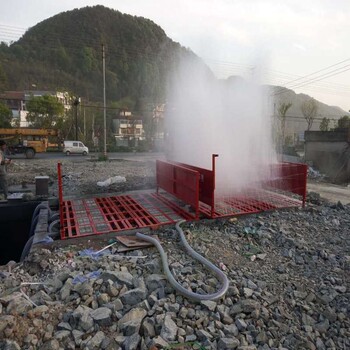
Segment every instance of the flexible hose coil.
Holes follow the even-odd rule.
[[[186,289],[180,284],[176,280],[169,269],[167,255],[158,240],[148,236],[140,233],[136,233],[136,237],[151,243],[156,247],[159,252],[161,256],[163,268],[165,274],[169,282],[174,288],[176,290],[184,296],[196,301],[211,300],[216,300],[224,296],[228,290],[229,284],[227,277],[222,271],[213,264],[198,253],[189,245],[182,230],[179,226],[186,220],[183,220],[176,223],[176,229],[180,236],[181,242],[189,255],[200,262],[204,265],[216,275],[218,279],[222,284],[221,288],[216,292],[212,294],[201,294],[195,293]]]

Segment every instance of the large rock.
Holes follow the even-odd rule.
[[[237,327],[240,332],[244,331],[247,327],[247,326],[246,322],[242,319],[236,319],[235,323]]]
[[[148,345],[150,350],[151,349],[155,348],[158,349],[162,349],[166,348],[169,344],[160,336],[158,336],[153,338],[152,339]]]
[[[1,341],[0,339],[0,349],[5,350],[22,350],[16,341],[9,340]]]
[[[66,330],[59,330],[61,331],[57,331],[54,335],[55,339],[60,342],[62,342],[66,340],[70,336],[71,332]]]
[[[94,290],[92,286],[92,282],[88,281],[87,281],[83,283],[79,283],[74,286],[73,290],[79,294],[79,295],[83,297],[84,296],[90,296],[93,294]]]
[[[205,301],[201,301],[201,304],[205,306],[208,310],[213,311],[214,311],[217,305],[217,303],[213,301],[207,300],[203,300]]]
[[[234,338],[221,338],[218,343],[218,350],[236,349],[240,344],[240,342],[238,339]]]
[[[69,297],[71,292],[73,288],[72,278],[68,278],[63,286],[60,290],[60,296],[61,300],[65,300]]]
[[[114,310],[117,311],[118,311],[122,310],[124,306],[123,305],[123,304],[119,298],[116,299],[111,302],[114,306]]]
[[[240,301],[240,305],[242,312],[246,313],[247,314],[252,312],[255,310],[260,309],[261,305],[259,302],[252,299],[248,299]]]
[[[112,320],[111,315],[112,317],[112,312],[109,308],[105,307],[101,307],[97,309],[90,312],[90,315],[95,322],[102,326],[109,326],[112,324]]]
[[[36,307],[30,312],[36,317],[42,317],[44,313],[45,315],[49,310],[48,306],[45,305],[41,305]]]
[[[132,289],[126,292],[122,295],[120,297],[121,300],[124,305],[131,305],[131,306],[139,303],[145,299],[146,297],[146,292],[145,290],[140,288],[135,288],[137,289]]]
[[[123,332],[124,335],[129,336],[135,333],[139,332],[142,321],[146,315],[147,311],[141,308],[135,308],[131,310],[121,318],[118,322],[118,326],[119,330]]]
[[[71,325],[67,322],[60,322],[57,326],[57,330],[65,330],[72,331],[72,329]]]
[[[317,323],[314,325],[314,329],[318,331],[320,333],[326,333],[328,329],[330,324],[328,319],[326,319],[321,322]]]
[[[104,332],[100,331],[99,331],[88,341],[86,345],[86,349],[93,350],[97,350],[101,348],[100,346],[103,341],[104,341],[105,337],[105,336]]]
[[[166,284],[166,278],[164,275],[156,274],[150,274],[146,279],[146,285],[149,292],[150,293],[155,290],[162,286],[165,286]]]
[[[231,324],[229,325],[225,325],[223,326],[223,330],[226,335],[230,335],[237,336],[239,333],[237,326],[235,324]]]
[[[53,301],[51,297],[45,292],[43,290],[39,290],[38,292],[31,296],[31,301],[37,305],[41,306],[46,304],[46,302],[51,302]]]
[[[205,342],[209,341],[214,337],[211,334],[203,330],[198,330],[196,333],[199,340]]]
[[[117,282],[121,284],[125,284],[128,288],[133,287],[133,277],[129,272],[113,271],[107,271],[103,273],[101,273],[103,274],[99,277],[105,281],[110,280],[114,282]]]
[[[72,314],[72,317],[70,323],[73,329],[79,327],[81,330],[86,331],[90,330],[93,327],[94,323],[93,319],[90,315],[90,314],[93,310],[87,306],[81,305],[76,308]]]
[[[14,315],[18,315],[24,314],[33,308],[33,304],[29,302],[29,301],[22,297],[20,297],[10,301],[6,309],[6,313]]]
[[[15,326],[16,322],[16,318],[13,316],[7,315],[3,315],[1,316],[0,317],[0,333],[6,329],[7,327],[11,327]]]
[[[152,338],[156,335],[155,330],[154,324],[154,320],[150,318],[146,318],[143,323],[142,326],[142,332],[144,337],[148,337]]]
[[[177,332],[178,328],[176,324],[172,319],[170,315],[166,315],[164,322],[162,326],[161,332],[160,334],[163,339],[167,341],[172,341],[176,339]]]
[[[133,335],[126,337],[123,348],[126,350],[138,350],[139,348],[139,344],[141,340],[141,336],[140,338],[139,334],[133,334]]]
[[[75,346],[79,346],[85,333],[78,330],[73,330],[72,334],[74,339],[75,344],[77,345]]]
[[[83,330],[84,331],[88,331],[94,326],[94,322],[91,316],[90,315],[85,313],[85,314],[82,315],[79,320],[79,328]]]
[[[57,339],[52,339],[44,343],[40,348],[40,350],[59,350],[60,346],[60,345]]]

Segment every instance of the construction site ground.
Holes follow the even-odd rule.
[[[0,349],[236,349],[243,350],[266,349],[350,349],[350,205],[346,205],[346,188],[343,193],[345,197],[337,197],[339,187],[327,186],[336,189],[328,201],[314,193],[309,194],[307,207],[218,220],[204,220],[184,224],[186,235],[192,247],[226,272],[231,284],[225,298],[212,302],[194,303],[175,292],[164,277],[159,255],[155,248],[146,248],[120,253],[120,245],[113,234],[64,241],[36,247],[23,263],[13,263],[0,267]],[[139,158],[98,162],[85,158],[62,158],[65,196],[84,196],[113,193],[120,194],[130,190],[155,188],[155,157],[148,155],[146,162]],[[184,253],[173,225],[151,232],[158,236],[168,255],[171,270],[184,286],[200,293],[210,293],[218,288],[218,281],[199,264]],[[9,170],[9,181],[11,185],[34,184],[34,176],[49,175],[51,180],[50,194],[57,194],[56,159],[16,159]],[[125,176],[126,182],[100,188],[96,183],[114,176]],[[84,250],[90,248],[96,252],[112,243],[116,243],[100,256],[86,254]],[[318,192],[318,186],[326,186],[314,181],[310,186],[313,192]]]

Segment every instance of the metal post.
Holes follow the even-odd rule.
[[[212,171],[213,175],[212,180],[213,181],[212,186],[213,190],[212,191],[212,202],[211,213],[211,217],[214,218],[215,212],[215,195],[216,177],[216,163],[215,165],[216,158],[220,155],[216,154],[212,154]]]
[[[78,140],[78,115],[77,117],[78,113],[78,104],[75,104],[75,140]]]
[[[75,140],[78,141],[78,106],[80,102],[80,98],[76,97],[74,100],[75,112]]]
[[[63,189],[62,180],[61,163],[57,163],[57,167],[58,183],[58,188],[59,206],[60,226],[60,232],[61,238],[63,237],[64,227],[64,222],[63,203]]]
[[[85,106],[83,110],[83,114],[84,130],[83,132],[84,136],[84,140],[86,143],[86,121]]]
[[[103,70],[103,101],[104,119],[104,156],[107,157],[106,138],[106,90],[105,71],[105,48],[103,43],[102,45],[102,52]]]

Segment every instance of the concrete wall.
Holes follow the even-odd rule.
[[[330,177],[335,182],[350,182],[350,134],[348,130],[343,130],[341,131],[331,131],[327,132],[315,131],[311,131],[305,132],[305,161],[311,161],[313,165],[323,173]]]

